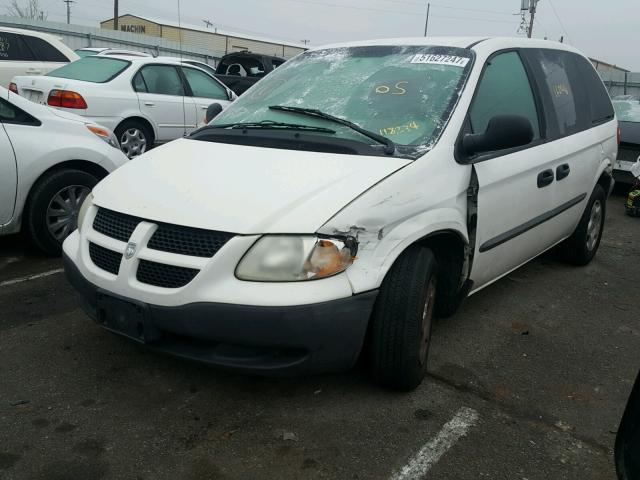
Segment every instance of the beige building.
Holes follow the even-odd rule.
[[[205,50],[210,51],[212,56],[219,57],[227,53],[242,51],[250,51],[256,53],[281,57],[288,59],[306,50],[302,42],[295,43],[235,33],[215,28],[203,28],[191,25],[181,24],[147,17],[143,17],[126,14],[118,17],[118,29],[122,31],[163,38],[177,43],[181,40],[183,44]],[[101,22],[101,28],[113,30],[114,18]]]

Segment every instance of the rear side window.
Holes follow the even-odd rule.
[[[32,116],[8,102],[0,98],[0,123],[22,124],[38,126],[40,122]]]
[[[24,36],[23,38],[36,57],[36,60],[46,62],[55,62],[62,63],[60,62],[68,63],[69,59],[61,52],[51,44],[41,38],[29,36]]]
[[[3,32],[0,31],[0,61],[34,61],[34,57],[21,36],[13,33]]]
[[[139,73],[141,76],[148,93],[155,94],[178,96],[184,95],[183,83],[176,67],[168,65],[150,65],[142,68]]]
[[[591,120],[594,125],[614,119],[614,111],[611,100],[601,79],[594,68],[588,60],[576,54],[569,54],[574,57],[576,63],[580,74],[580,77],[584,83],[588,94],[591,112]]]
[[[85,81],[95,83],[105,83],[114,79],[130,66],[130,62],[126,60],[94,56],[90,56],[70,63],[47,74],[49,76],[59,78],[64,78]]]
[[[540,138],[539,120],[534,97],[525,69],[517,52],[506,52],[493,57],[487,65],[478,86],[469,116],[473,133],[484,133],[491,118],[497,115],[518,115],[526,117],[531,123],[534,133],[534,140]]]
[[[209,75],[203,72],[189,68],[183,68],[183,71],[190,86],[194,97],[206,98],[213,99],[228,100],[227,91],[216,81]]]
[[[532,49],[525,52],[538,81],[545,106],[548,129],[548,138],[551,140],[575,134],[592,127],[597,117],[602,118],[612,113],[606,113],[607,107],[602,104],[602,98],[590,98],[592,92],[587,88],[590,84],[585,75],[595,73],[585,69],[578,61],[583,58],[571,52],[548,49]],[[602,88],[600,79],[595,79],[599,84],[595,91],[599,94],[598,88]],[[611,101],[604,99],[605,103]]]

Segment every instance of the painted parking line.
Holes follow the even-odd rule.
[[[49,271],[18,278],[7,280],[0,283],[0,287],[8,286],[38,279],[58,274],[64,271],[61,267],[60,269],[57,269]]]
[[[421,448],[401,470],[392,476],[392,480],[418,480],[423,479],[428,472],[439,460],[445,453],[455,445],[460,438],[466,436],[471,427],[477,424],[479,417],[479,413],[469,407],[462,407],[451,420],[444,425],[438,434]]]

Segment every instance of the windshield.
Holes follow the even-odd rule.
[[[97,54],[99,52],[91,50],[77,49],[79,50],[75,50],[75,52],[80,58],[84,58],[89,56],[93,56]]]
[[[446,123],[472,66],[472,51],[463,49],[446,47],[414,46],[370,46],[319,50],[305,53],[287,62],[261,81],[212,121],[211,125],[268,121],[289,122],[310,126],[335,128],[337,137],[369,143],[373,142],[352,129],[325,120],[288,111],[270,109],[269,106],[282,106],[312,108],[355,123],[362,128],[379,134],[393,141],[398,147],[398,155],[416,159],[432,147]]]
[[[86,57],[49,72],[47,75],[51,77],[64,78],[84,81],[96,83],[104,83],[111,80],[127,69],[131,62],[125,60],[94,56]]]
[[[613,104],[619,121],[626,122],[640,123],[640,103],[637,99],[627,100],[618,100],[614,99]]]

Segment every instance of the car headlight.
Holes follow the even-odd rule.
[[[115,148],[120,149],[120,146],[116,137],[112,131],[104,127],[93,124],[87,124],[86,127],[90,131],[110,145]]]
[[[85,218],[89,208],[93,203],[93,194],[89,193],[83,202],[81,206],[78,214],[77,225],[80,232]]]
[[[268,235],[261,238],[252,246],[239,263],[236,269],[236,277],[242,280],[273,282],[289,282],[310,280],[328,277],[339,273],[347,269],[356,260],[357,242],[354,238],[337,239],[333,238],[320,238],[313,236]]]

